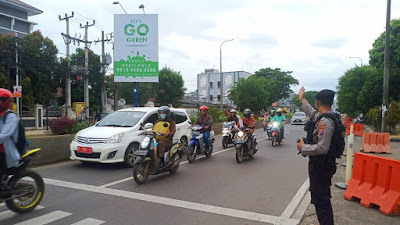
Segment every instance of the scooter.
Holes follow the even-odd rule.
[[[187,158],[190,163],[193,163],[195,160],[197,155],[204,155],[207,157],[211,157],[213,150],[213,145],[215,140],[214,135],[214,131],[210,132],[209,144],[210,144],[209,148],[206,152],[205,145],[203,139],[203,134],[201,131],[205,128],[200,125],[195,125],[191,127],[192,131],[191,136],[191,140],[189,143],[187,153]]]
[[[247,134],[250,129],[251,128],[246,128],[246,129],[238,131],[235,136],[236,159],[236,160],[239,164],[243,161],[243,157],[248,157],[252,158],[257,151],[258,150],[257,145],[258,145],[255,132],[254,134],[253,132],[251,139],[250,137],[250,140]]]
[[[147,180],[149,175],[154,175],[166,172],[176,173],[179,167],[182,153],[182,145],[178,142],[173,144],[171,148],[165,149],[164,162],[163,164],[159,162],[157,147],[157,141],[155,137],[162,134],[160,133],[156,133],[152,130],[153,128],[153,123],[148,123],[144,125],[144,132],[141,134],[145,136],[140,145],[139,149],[134,152],[135,158],[134,164],[133,177],[137,184],[144,184]],[[167,127],[167,124],[163,125]]]
[[[272,146],[275,147],[279,144],[280,145],[282,141],[282,136],[280,128],[280,123],[278,122],[273,122],[272,125],[272,131],[271,129],[272,135]]]
[[[28,170],[26,169],[30,161],[30,157],[40,150],[40,148],[38,149],[31,150],[22,156],[22,162],[16,167],[7,172],[6,176],[7,176],[1,187],[0,194],[0,203],[5,202],[6,205],[10,210],[20,214],[32,211],[38,206],[42,199],[44,194],[44,183],[42,178],[39,174],[34,171]]]
[[[233,132],[234,126],[234,122],[225,122],[223,123],[222,134],[222,145],[225,150],[227,148],[229,144],[234,144],[234,137]]]

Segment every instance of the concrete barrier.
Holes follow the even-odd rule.
[[[74,134],[70,134],[66,135],[43,136],[35,137],[28,137],[27,139],[29,143],[29,149],[41,148],[41,150],[32,158],[30,162],[30,166],[35,166],[43,164],[47,164],[56,162],[61,161],[68,160],[70,156],[69,146],[73,139]]]

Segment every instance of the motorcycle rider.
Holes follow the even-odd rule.
[[[249,128],[251,129],[247,131],[248,138],[250,139],[249,143],[250,145],[248,146],[252,146],[251,145],[253,139],[252,138],[256,123],[255,119],[251,116],[252,113],[250,109],[246,108],[243,112],[244,117],[242,119],[243,123],[243,127],[245,128]],[[250,149],[250,147],[248,148]]]
[[[234,127],[237,131],[238,130],[240,126],[241,127],[243,126],[242,119],[237,115],[237,111],[235,109],[231,109],[230,111],[230,115],[227,119],[227,122],[235,122]]]
[[[272,122],[279,122],[280,124],[280,130],[282,139],[281,141],[283,144],[284,140],[284,125],[286,121],[286,119],[284,115],[282,114],[283,110],[280,108],[276,111],[276,115],[272,118]]]
[[[165,150],[170,148],[173,144],[173,137],[176,131],[176,125],[175,121],[170,118],[170,110],[168,106],[161,106],[158,110],[158,115],[159,119],[154,123],[153,131],[157,133],[161,133],[161,135],[156,135],[157,144],[158,156],[161,159],[159,160],[161,167],[165,159],[164,158]]]
[[[7,176],[7,170],[13,167],[18,166],[22,158],[14,142],[18,139],[18,119],[17,115],[11,112],[10,107],[12,104],[12,93],[6,89],[0,88],[0,189],[3,185],[1,184],[6,180]],[[7,115],[6,120],[4,117]]]
[[[198,117],[195,123],[195,125],[202,125],[200,126],[204,127],[203,134],[203,139],[205,146],[205,151],[209,151],[208,150],[210,146],[209,141],[211,128],[213,120],[211,116],[212,115],[208,115],[208,107],[205,105],[204,105],[199,108],[200,112],[201,115]]]

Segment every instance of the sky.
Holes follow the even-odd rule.
[[[147,14],[159,14],[159,68],[166,66],[181,72],[188,91],[195,91],[197,87],[197,74],[203,72],[207,68],[219,68],[219,50],[221,43],[225,40],[234,38],[236,40],[224,44],[222,48],[223,71],[247,71],[252,73],[266,67],[279,68],[285,71],[293,71],[292,76],[298,80],[300,84],[291,88],[297,93],[302,85],[308,90],[336,89],[340,77],[349,69],[362,63],[368,65],[369,57],[368,51],[372,48],[372,44],[385,29],[386,19],[386,1],[369,0],[201,0],[119,0],[121,4],[129,14],[141,14],[140,4],[144,5]],[[80,29],[79,23],[83,24],[87,21],[96,20],[96,25],[89,28],[89,40],[99,40],[102,29],[107,33],[113,32],[113,15],[125,13],[119,5],[113,5],[113,0],[71,0],[65,1],[43,0],[21,0],[42,10],[43,14],[30,17],[29,20],[39,23],[33,28],[53,40],[60,52],[60,57],[67,52],[61,34],[66,32],[65,21],[59,21],[58,16],[75,12],[75,17],[71,19],[70,32],[71,36],[84,37],[84,29]],[[400,18],[400,4],[392,2],[391,19]],[[101,44],[92,44],[91,49],[101,55]],[[108,44],[105,51],[112,55],[112,45]],[[81,46],[71,46],[71,53]],[[109,73],[113,72],[110,66]],[[361,59],[348,57],[360,57]]]

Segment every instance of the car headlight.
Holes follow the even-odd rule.
[[[74,141],[76,142],[78,137],[82,131],[80,131],[76,133],[73,140]]]
[[[241,138],[246,134],[242,131],[239,131],[238,133],[238,137]]]
[[[149,145],[150,141],[150,138],[149,137],[145,137],[142,141],[140,145],[140,146],[142,149],[146,149]]]
[[[114,135],[107,139],[106,143],[108,144],[111,143],[119,143],[122,139],[124,135],[123,131],[122,133],[119,133]]]

